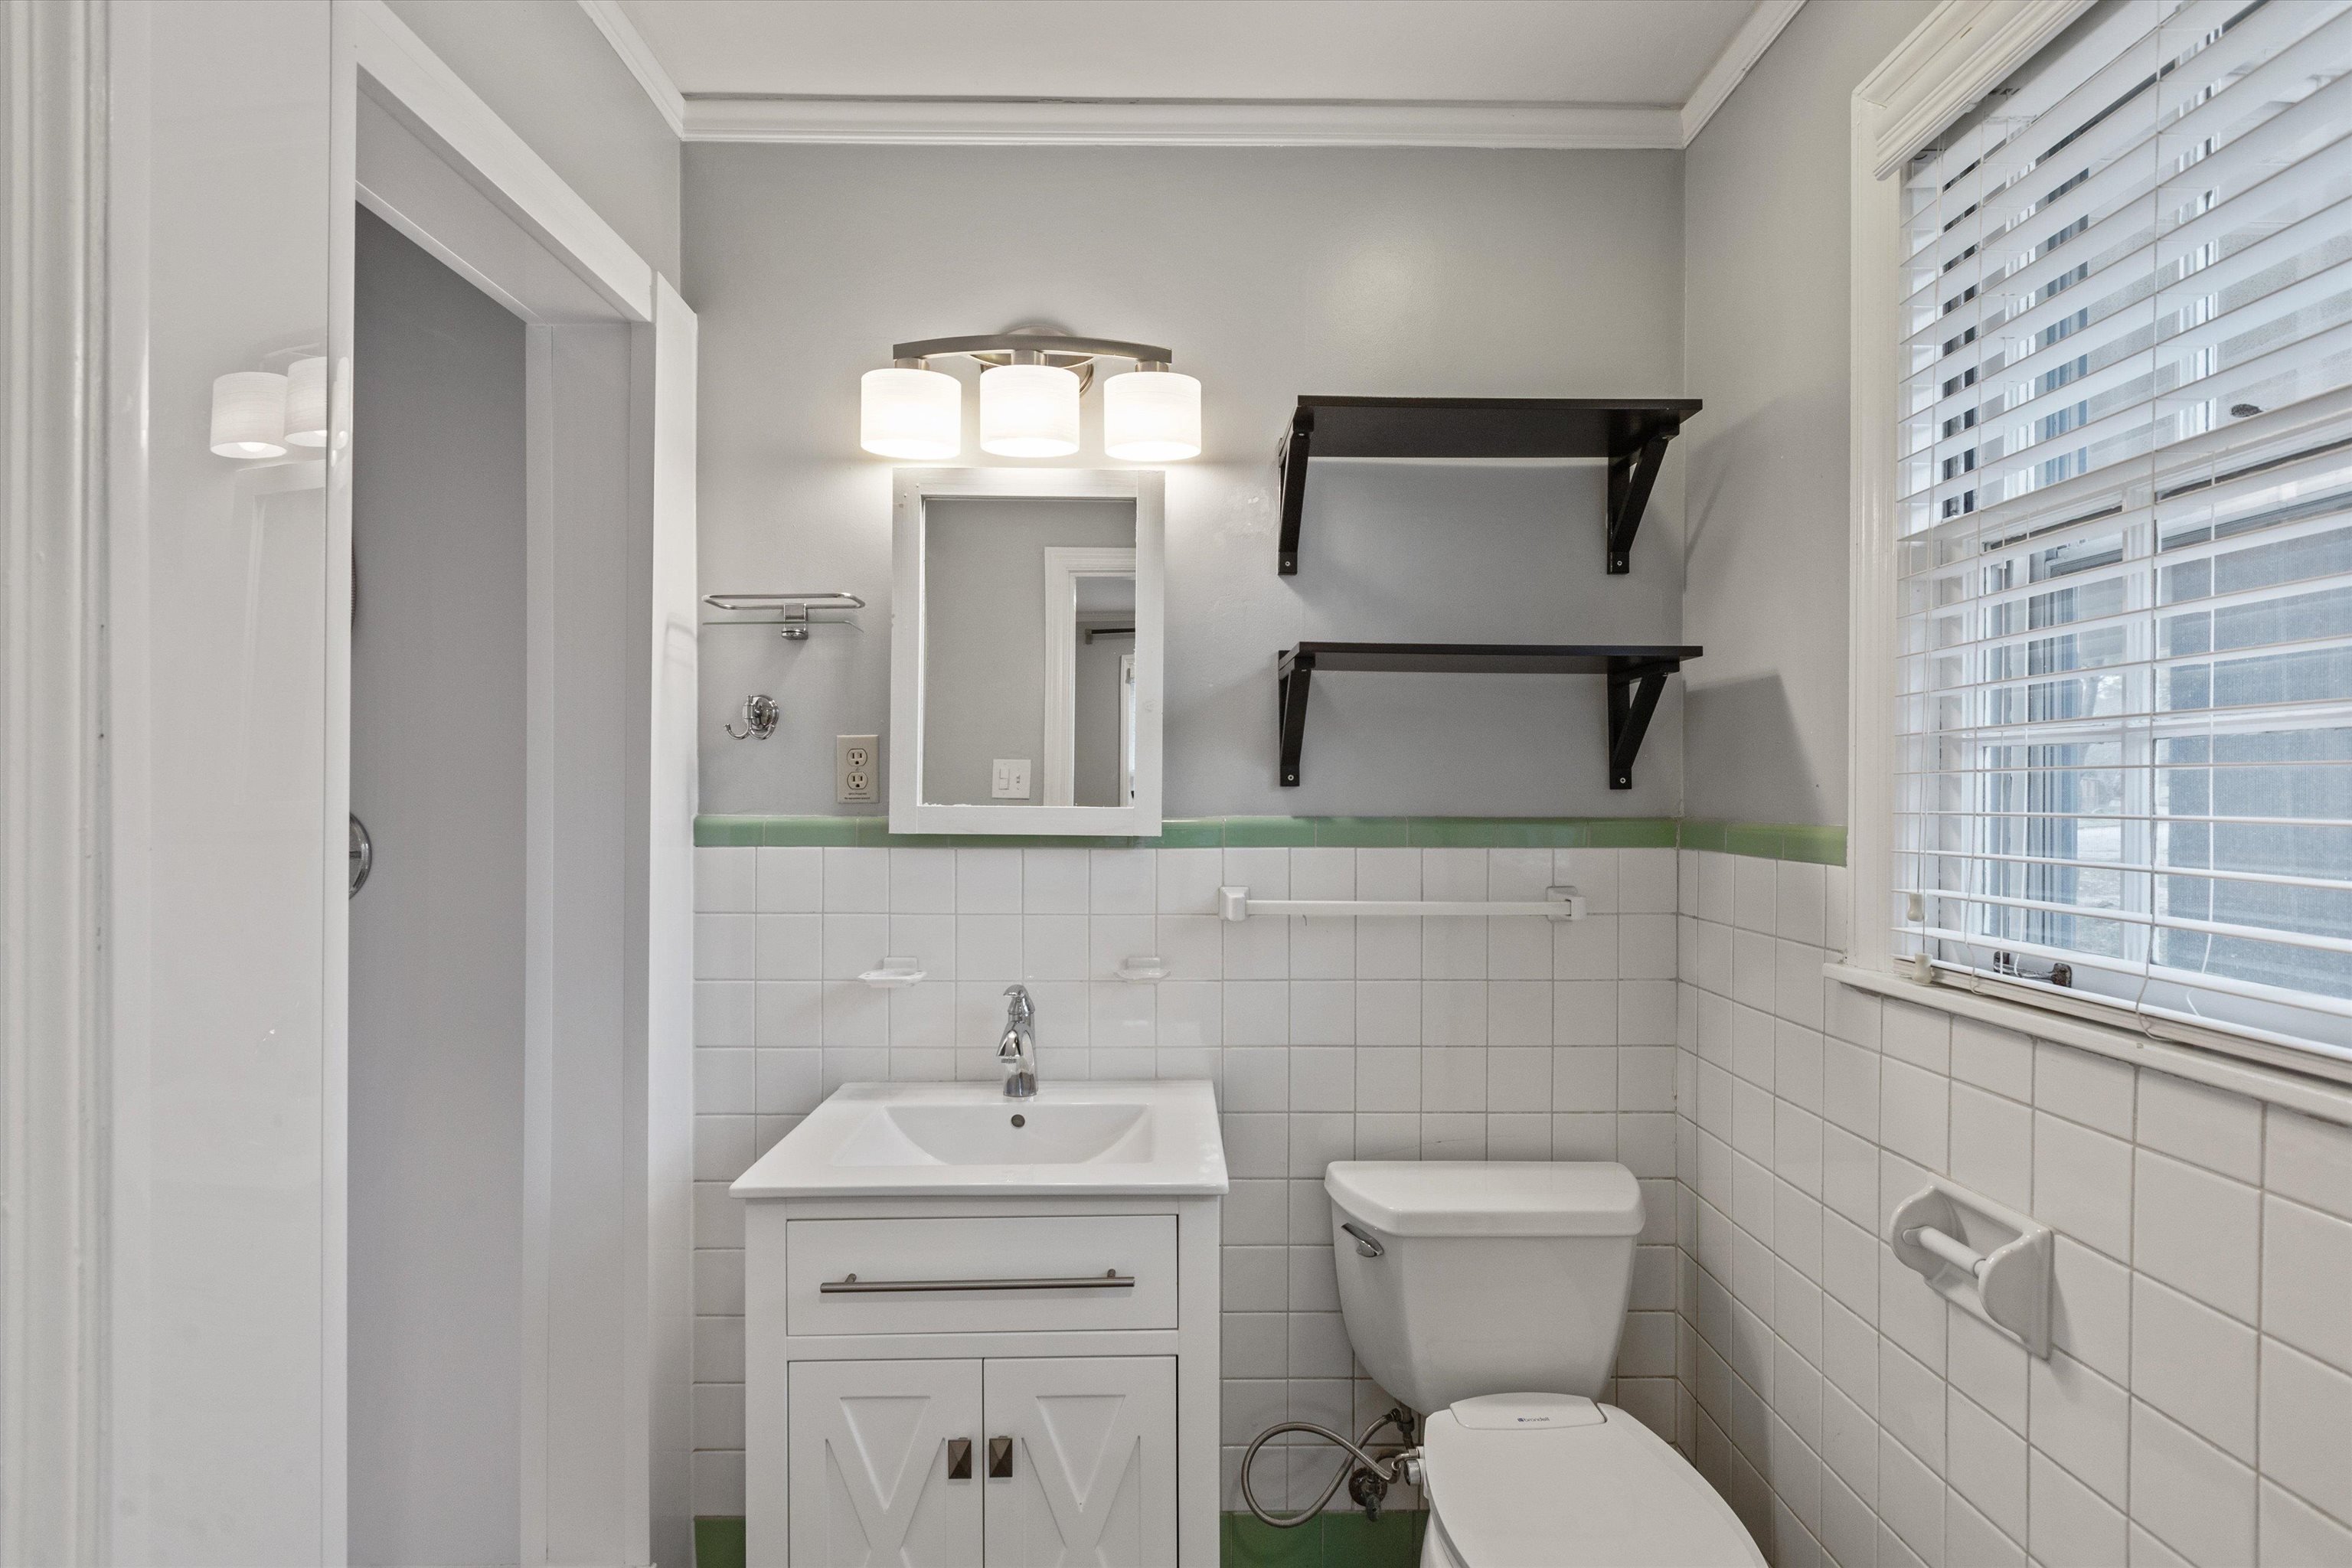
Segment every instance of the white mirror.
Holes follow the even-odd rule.
[[[893,832],[1148,837],[1160,831],[1162,478],[1156,470],[901,469],[895,492],[890,825]]]

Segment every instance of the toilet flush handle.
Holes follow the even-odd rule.
[[[1356,1249],[1360,1256],[1369,1258],[1377,1258],[1384,1256],[1384,1248],[1376,1238],[1352,1222],[1342,1222],[1341,1228],[1355,1239]]]

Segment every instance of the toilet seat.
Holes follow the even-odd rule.
[[[1471,1568],[1764,1568],[1765,1561],[1728,1505],[1679,1454],[1622,1409],[1569,1395],[1521,1394],[1468,1399],[1431,1415],[1425,1423],[1422,1465],[1432,1513],[1429,1562]]]

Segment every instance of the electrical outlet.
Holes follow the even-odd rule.
[[[1025,799],[1030,797],[1031,759],[994,759],[992,784],[992,798]]]
[[[836,798],[838,803],[871,803],[878,800],[878,735],[841,735],[836,737]]]

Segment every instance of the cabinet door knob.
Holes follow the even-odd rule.
[[[987,1474],[990,1479],[1004,1479],[1013,1475],[1013,1439],[1009,1436],[992,1436],[988,1441],[988,1468]]]
[[[951,1438],[947,1442],[948,1479],[953,1480],[969,1480],[971,1477],[971,1441],[965,1438]]]

